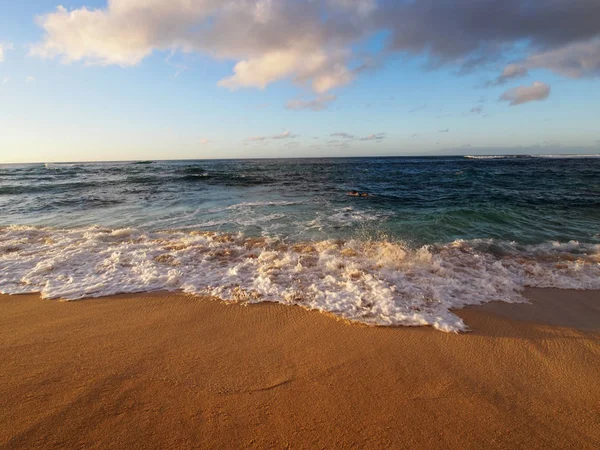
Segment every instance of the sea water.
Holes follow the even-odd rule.
[[[524,286],[600,290],[600,158],[589,156],[496,157],[377,158],[142,162],[0,165],[0,293],[41,292],[44,297],[71,300],[130,292],[168,290],[217,296],[225,301],[254,302],[272,301],[325,311],[350,320],[377,325],[430,325],[445,331],[465,330],[465,324],[450,310],[493,300],[521,302]],[[369,194],[363,198],[346,195],[351,189]]]

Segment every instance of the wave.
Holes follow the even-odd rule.
[[[0,195],[14,195],[35,193],[55,191],[62,192],[73,190],[82,190],[86,188],[90,188],[97,187],[101,183],[83,181],[75,182],[34,183],[15,185],[0,186]]]
[[[210,185],[237,186],[253,186],[269,184],[273,183],[275,180],[266,176],[257,176],[237,173],[219,172],[207,172],[196,169],[191,169],[185,172],[188,174],[179,177],[180,180],[188,182],[198,182]]]
[[[177,173],[180,173],[186,175],[202,175],[207,174],[207,173],[206,169],[201,166],[189,166],[177,171]]]
[[[600,158],[600,154],[533,154],[529,155],[465,155],[464,158],[469,159],[479,159],[483,160],[498,159],[524,159],[529,158],[552,159],[577,159],[596,158]]]
[[[464,158],[469,159],[493,160],[496,159],[510,159],[525,158],[529,158],[532,156],[528,155],[465,155]]]
[[[249,208],[260,207],[283,206],[289,206],[302,204],[302,202],[294,201],[261,201],[257,202],[244,202],[232,205],[223,210],[232,210]]]
[[[76,165],[78,164],[66,163],[45,163],[44,165],[46,169],[51,170],[55,170],[72,169],[80,166]]]
[[[530,157],[535,158],[560,159],[583,159],[596,158],[600,158],[600,154],[542,154],[540,155],[530,155]]]
[[[61,229],[12,226],[0,229],[0,292],[8,294],[40,292],[44,298],[61,298],[70,300],[124,293],[165,290],[216,296],[226,301],[253,303],[268,301],[296,305],[337,315],[342,318],[371,325],[392,326],[411,326],[430,325],[442,331],[464,331],[467,325],[450,310],[490,301],[523,302],[522,291],[525,286],[583,289],[600,289],[600,245],[550,242],[541,245],[523,246],[508,242],[488,240],[457,241],[442,245],[411,248],[401,242],[358,240],[330,240],[296,243],[277,238],[249,238],[242,235],[192,231],[149,232],[133,228],[115,229],[96,227],[73,229]]]

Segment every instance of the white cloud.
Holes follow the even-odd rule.
[[[539,101],[547,99],[551,90],[550,86],[542,82],[536,81],[530,86],[520,86],[506,91],[500,98],[500,100],[509,102],[510,106],[514,106],[533,101]]]
[[[347,47],[364,34],[361,29],[336,19],[324,19],[324,10],[333,17],[364,17],[373,11],[373,2],[368,0],[356,1],[349,0],[326,2],[322,0],[308,3],[285,0],[175,0],[168,2],[160,0],[111,0],[104,9],[89,9],[84,7],[70,11],[60,5],[55,12],[38,17],[39,24],[46,32],[43,41],[32,47],[31,53],[46,58],[60,56],[64,62],[82,61],[88,64],[134,66],[156,50],[206,53],[217,58],[236,61],[233,75],[220,81],[219,85],[233,90],[248,87],[263,88],[272,83],[288,78],[299,84],[306,84],[316,92],[323,93],[350,82],[355,73],[347,66],[352,56]]]
[[[377,134],[370,134],[364,137],[357,139],[360,141],[380,141],[384,139],[385,137],[385,133],[379,133]]]
[[[348,143],[349,142],[344,141],[334,140],[328,140],[330,141],[325,141],[324,144],[330,147],[345,148],[343,149],[348,148],[350,147]]]
[[[10,50],[13,50],[14,47],[12,43],[4,42],[0,42],[0,63],[4,62],[5,58],[6,52]]]
[[[285,108],[292,110],[301,110],[308,109],[314,111],[321,111],[327,108],[331,102],[335,101],[337,97],[332,94],[325,94],[317,97],[311,100],[296,99],[288,101]]]
[[[268,139],[268,137],[264,136],[255,136],[246,139],[246,142],[257,142],[264,141]]]
[[[201,145],[207,145],[211,143],[213,141],[211,141],[207,139],[201,139],[200,142]]]
[[[173,66],[176,70],[173,76],[174,79],[178,78],[181,74],[189,70],[190,70],[188,66],[180,64],[174,64]]]
[[[33,76],[27,76],[25,80],[27,84],[28,83],[34,83],[36,80],[37,79]]]
[[[233,73],[219,82],[220,86],[230,89],[261,88],[286,79],[322,94],[349,83],[377,57],[352,51],[369,37],[382,33],[390,38],[380,56],[385,57],[395,52],[425,58],[432,67],[448,64],[458,66],[462,72],[503,60],[516,49],[528,54],[524,59],[506,67],[503,73],[489,84],[497,85],[525,75],[530,69],[543,68],[567,77],[600,76],[600,31],[598,27],[600,4],[597,0],[554,0],[550,2],[523,0],[459,0],[449,1],[427,0],[398,1],[372,0],[138,0],[107,0],[106,6],[96,9],[83,7],[69,10],[61,6],[51,13],[40,16],[38,22],[45,32],[44,39],[31,48],[31,53],[43,57],[59,57],[65,62],[81,61],[86,64],[132,66],[139,64],[155,51],[198,53],[233,62]]]
[[[64,62],[80,61],[85,60],[88,64],[131,66],[138,64],[147,56],[152,53],[154,46],[145,32],[151,25],[151,19],[147,14],[153,10],[151,4],[146,10],[146,14],[141,13],[137,21],[126,6],[135,2],[118,0],[110,3],[109,10],[90,10],[85,7],[70,11],[62,6],[57,7],[56,12],[39,17],[37,22],[44,28],[46,35],[43,42],[31,48],[31,54],[46,58],[50,57],[61,56]]]
[[[355,139],[355,136],[351,134],[344,132],[336,132],[338,133],[333,133],[329,136],[334,137],[339,137],[345,139],[351,139],[349,140]]]
[[[298,136],[293,134],[289,131],[286,131],[281,133],[270,137],[270,139],[277,140],[292,138],[294,138]]]
[[[286,78],[291,78],[299,84],[309,83],[313,90],[318,93],[323,93],[351,82],[354,77],[354,73],[340,62],[342,59],[321,50],[314,50],[307,48],[290,49],[271,51],[249,59],[238,62],[234,67],[234,75],[220,81],[217,85],[234,90],[241,88],[252,87],[263,89],[268,85]]]
[[[260,142],[270,140],[281,140],[295,138],[299,135],[292,134],[290,131],[284,131],[284,132],[277,134],[269,136],[257,136],[251,137],[246,139],[246,142]]]

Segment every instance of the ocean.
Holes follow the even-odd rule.
[[[250,160],[159,161],[97,163],[0,165],[0,292],[11,294],[41,292],[43,297],[71,300],[123,293],[171,290],[218,297],[226,301],[253,303],[267,301],[298,305],[366,324],[389,326],[430,325],[445,331],[463,331],[467,326],[451,310],[490,301],[523,302],[522,291],[526,286],[568,289],[600,289],[600,156],[550,156],[426,157]],[[354,190],[367,196],[347,195]]]

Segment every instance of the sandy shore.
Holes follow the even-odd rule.
[[[248,307],[178,294],[128,295],[70,303],[42,300],[37,296],[0,296],[0,448],[270,448],[556,448],[595,449],[600,441],[600,292],[529,290],[532,305],[491,304],[459,312],[473,331],[465,335],[448,334],[428,328],[373,328],[340,322],[327,315],[269,303]]]

